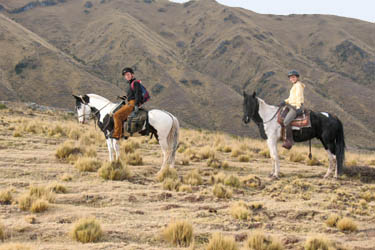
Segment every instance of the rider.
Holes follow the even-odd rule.
[[[127,104],[123,106],[113,115],[114,121],[114,131],[111,138],[120,139],[122,135],[123,122],[126,120],[133,110],[134,110],[135,115],[138,111],[139,107],[142,96],[142,91],[139,83],[134,76],[134,72],[132,68],[127,67],[122,70],[122,74],[125,78],[129,84],[129,88],[127,94]],[[131,86],[134,81],[134,90]]]
[[[288,105],[289,110],[282,124],[286,127],[286,138],[283,145],[284,148],[289,149],[294,145],[292,129],[290,123],[299,115],[303,113],[304,93],[304,89],[305,85],[299,81],[299,73],[295,70],[291,70],[288,74],[289,81],[293,83],[290,93],[289,98],[283,101],[280,106]]]

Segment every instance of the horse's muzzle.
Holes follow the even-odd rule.
[[[251,121],[250,120],[249,116],[245,116],[243,119],[243,121],[246,125],[247,124]]]

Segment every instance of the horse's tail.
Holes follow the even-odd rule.
[[[172,121],[172,126],[169,133],[167,137],[168,147],[168,158],[167,162],[169,163],[173,163],[174,161],[176,152],[178,147],[179,139],[179,128],[180,130],[179,122],[175,116],[171,115]]]
[[[338,133],[336,137],[336,152],[335,152],[337,164],[337,171],[338,175],[342,174],[343,169],[344,165],[345,155],[345,146],[346,148],[345,142],[343,125],[341,121],[337,118],[336,119],[338,123]]]

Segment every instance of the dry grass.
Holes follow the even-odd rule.
[[[48,191],[49,190],[52,192],[60,194],[63,193],[67,193],[67,189],[66,187],[62,185],[57,183],[52,183],[54,184],[50,184],[48,187]]]
[[[247,155],[240,155],[238,159],[239,159],[240,162],[249,162],[250,161],[250,157]]]
[[[104,162],[101,167],[98,171],[98,175],[104,179],[107,180],[113,180],[120,181],[131,178],[132,175],[130,169],[120,161],[113,161],[111,162]]]
[[[303,162],[305,158],[301,153],[295,152],[291,152],[289,155],[289,161],[294,162]]]
[[[94,158],[88,157],[80,157],[75,163],[74,165],[79,171],[84,172],[96,172],[101,166],[102,164],[103,163],[98,160]]]
[[[79,220],[79,221],[75,223],[71,232],[71,235],[74,240],[84,243],[94,242],[98,242],[102,236],[103,234],[100,224],[95,218],[84,218]]]
[[[177,222],[173,222],[169,223],[167,227],[163,230],[162,235],[163,239],[172,244],[175,246],[182,247],[189,247],[190,245],[193,241],[193,228],[191,224],[189,222],[185,221],[175,221]]]
[[[193,186],[201,185],[203,182],[203,180],[200,174],[198,169],[195,169],[191,171],[185,176],[184,175],[183,181],[185,184],[189,184]]]
[[[178,179],[166,178],[163,183],[163,189],[165,190],[174,191],[178,191],[181,184],[181,183]]]
[[[127,154],[132,153],[134,153],[136,149],[140,148],[140,144],[138,142],[131,140],[122,141],[122,142],[120,146],[120,150],[121,154],[123,152]]]
[[[226,176],[224,172],[220,172],[215,175],[211,176],[210,181],[211,184],[222,183],[224,183],[224,178],[225,180]]]
[[[48,201],[47,201],[43,199],[38,199],[33,202],[32,203],[31,208],[30,206],[30,211],[34,213],[40,213],[45,211],[48,210],[49,206],[49,205]]]
[[[33,196],[32,198],[29,194],[26,194],[22,195],[22,196],[18,198],[18,207],[23,211],[28,211],[31,207],[33,200]]]
[[[180,186],[178,191],[181,192],[192,193],[192,189],[191,185],[182,185]]]
[[[248,175],[246,176],[241,178],[241,182],[243,186],[254,188],[260,187],[261,185],[261,179],[258,177],[254,175]]]
[[[228,188],[227,188],[221,184],[215,184],[213,188],[213,194],[218,198],[223,198],[228,199],[232,197],[232,190]]]
[[[342,231],[348,231],[352,232],[357,231],[357,226],[355,222],[351,219],[347,217],[345,217],[341,219],[337,222],[337,228]]]
[[[228,176],[224,179],[224,184],[228,186],[233,186],[231,187],[239,188],[241,185],[241,183],[238,176],[233,174],[232,174]]]
[[[0,222],[0,240],[3,241],[4,241],[6,235],[5,234],[5,229],[4,225]]]
[[[270,151],[267,149],[265,149],[261,151],[260,150],[259,155],[260,155],[264,157],[265,158],[270,158]]]
[[[61,160],[73,160],[84,153],[84,150],[80,147],[75,145],[75,142],[71,141],[65,141],[63,144],[58,147],[55,154],[56,158],[60,159]]]
[[[314,156],[310,159],[307,159],[306,164],[306,165],[311,166],[318,166],[323,164]]]
[[[307,250],[329,250],[333,249],[331,247],[332,244],[325,238],[321,236],[314,236],[316,237],[311,237],[307,239],[304,245],[304,249]]]
[[[7,205],[11,204],[13,198],[11,192],[11,190],[4,190],[0,191],[0,205]]]
[[[330,227],[336,227],[337,223],[341,218],[339,215],[335,214],[331,214],[327,219],[325,222],[326,225]]]
[[[248,239],[245,244],[245,249],[248,250],[280,250],[284,249],[282,245],[279,241],[273,239],[272,237],[264,235],[264,233],[257,231],[258,232],[251,233],[248,237]]]
[[[43,199],[49,202],[54,202],[55,198],[55,196],[53,192],[49,189],[44,186],[31,186],[29,191],[29,195],[32,197]]]
[[[237,201],[239,202],[235,202],[230,208],[230,214],[236,219],[243,220],[247,220],[250,218],[251,214],[249,210],[248,211],[248,206],[246,205],[244,201]]]
[[[243,154],[243,152],[240,148],[236,147],[238,148],[234,148],[231,152],[231,157],[238,157]]]
[[[143,159],[138,152],[133,153],[125,154],[124,155],[122,158],[127,164],[135,166],[139,166],[143,164]]]
[[[70,174],[64,173],[61,177],[60,179],[63,181],[67,182],[72,181],[73,178]]]
[[[166,179],[169,178],[173,179],[177,179],[178,177],[177,171],[173,168],[166,167],[163,169],[157,174],[156,179],[157,181],[162,182]]]
[[[199,153],[199,156],[201,160],[205,160],[211,158],[216,158],[215,152],[213,148],[209,146],[206,146],[202,148]]]
[[[31,250],[33,249],[29,246],[21,243],[8,243],[4,244],[0,246],[0,250]]]
[[[230,236],[224,236],[220,233],[214,233],[210,239],[205,249],[208,250],[237,250],[239,249],[236,243],[234,238]]]

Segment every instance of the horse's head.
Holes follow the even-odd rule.
[[[254,93],[252,95],[248,95],[245,91],[243,93],[244,97],[243,110],[244,114],[243,121],[245,124],[249,123],[255,114],[258,103],[256,97],[256,92],[252,92]]]
[[[78,96],[74,95],[73,96],[76,100],[76,107],[78,118],[79,123],[85,124],[83,123],[85,123],[89,120],[91,112],[91,109],[89,105],[88,104],[90,100],[88,96],[86,95],[82,96]]]

